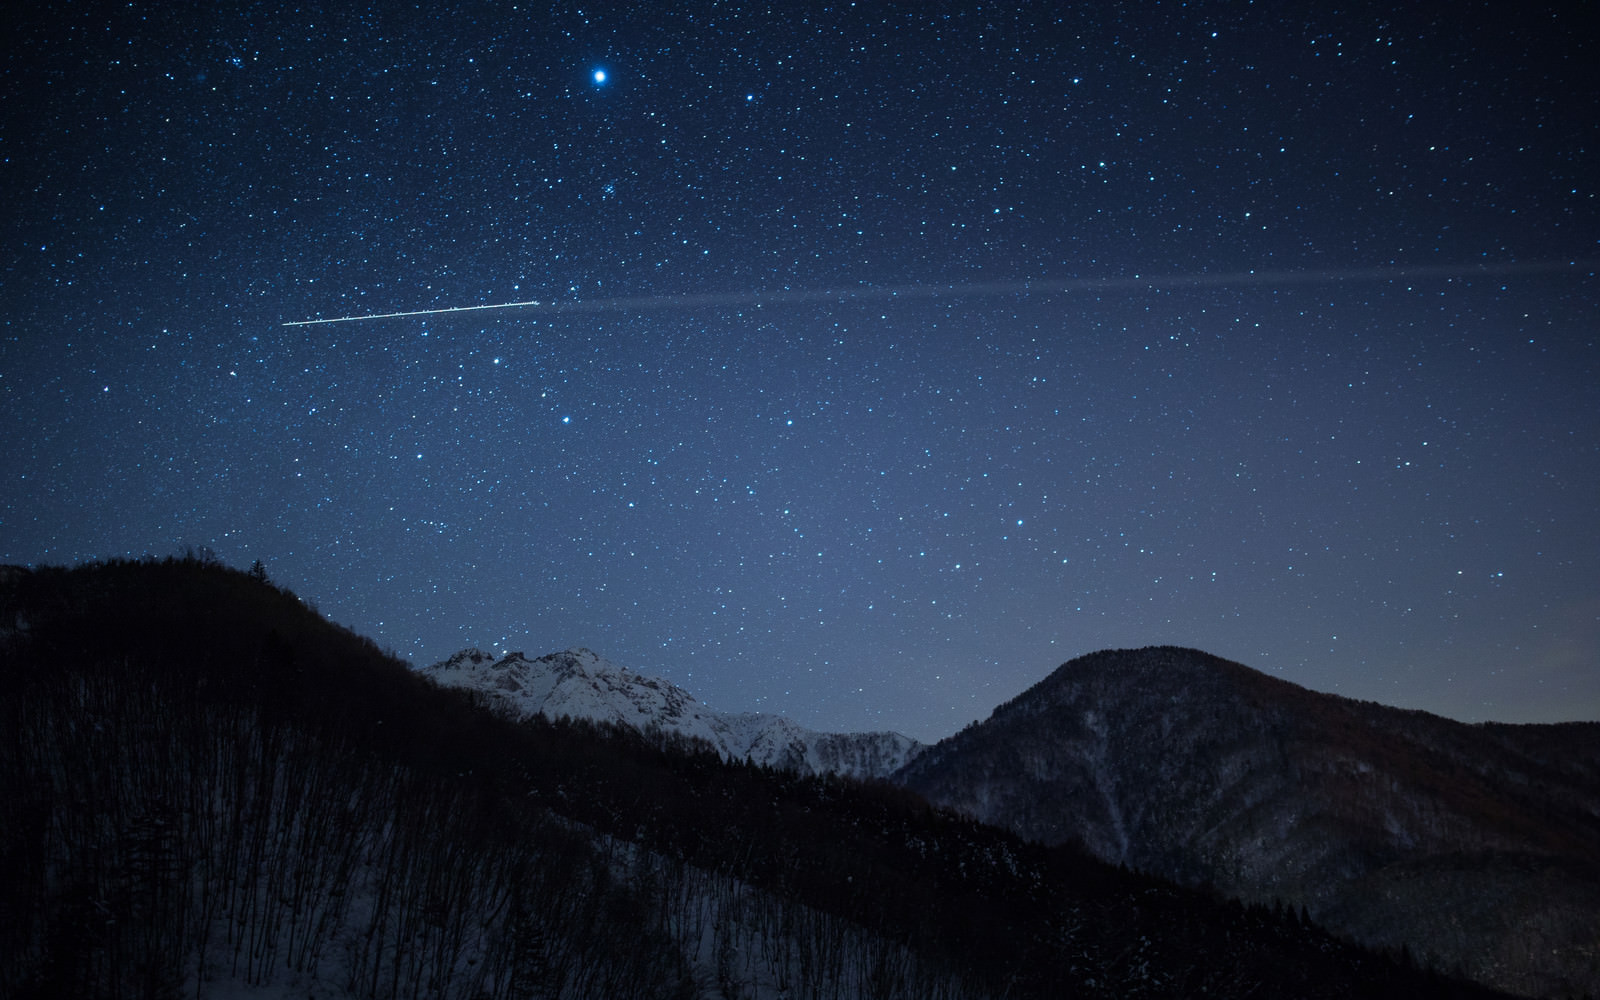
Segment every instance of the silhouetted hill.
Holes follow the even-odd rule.
[[[699,744],[585,723],[514,722],[489,711],[478,697],[433,685],[366,640],[323,620],[286,591],[206,561],[170,560],[0,574],[0,734],[0,994],[9,997],[329,996],[398,997],[769,997],[1488,996],[1337,941],[1288,912],[1230,903],[941,811],[897,787],[726,763]]]
[[[1422,713],[1319,694],[1196,650],[1152,648],[1101,652],[1075,659],[971,728],[932,747],[896,776],[905,786],[940,804],[1046,844],[1078,843],[1100,858],[1249,901],[1280,900],[1330,928],[1377,947],[1408,948],[1418,959],[1509,990],[1541,996],[1600,991],[1600,723],[1536,726],[1468,725]]]

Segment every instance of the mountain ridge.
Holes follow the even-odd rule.
[[[480,692],[496,705],[520,719],[569,717],[623,725],[642,732],[654,727],[709,744],[724,760],[745,761],[803,774],[836,774],[856,778],[885,778],[911,761],[925,745],[896,732],[827,733],[810,730],[776,714],[720,712],[703,704],[684,689],[661,678],[640,674],[580,646],[532,659],[517,651],[498,657],[476,648],[465,649],[442,661],[418,669],[420,674],[438,683]]]
[[[1042,843],[1079,843],[1099,858],[1250,901],[1281,900],[1370,946],[1410,949],[1420,959],[1513,992],[1537,995],[1600,992],[1600,965],[1593,936],[1600,898],[1600,722],[1538,725],[1472,724],[1312,691],[1222,658],[1179,647],[1097,651],[1070,661],[978,723],[931,747],[894,777],[931,801]]]

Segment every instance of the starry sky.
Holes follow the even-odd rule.
[[[931,741],[983,716],[1073,656],[1109,646],[1195,645],[1312,688],[1475,720],[1600,719],[1600,97],[1595,6],[1322,4],[489,4],[134,3],[46,3],[11,12],[0,70],[0,562],[44,565],[206,548],[239,568],[259,558],[273,580],[420,666],[470,645],[533,655],[577,645],[681,685],[719,709],[774,711],[819,729],[893,728]]]

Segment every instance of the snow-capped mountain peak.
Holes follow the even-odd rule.
[[[922,743],[893,732],[839,734],[814,732],[779,716],[756,713],[722,713],[703,705],[685,690],[663,679],[640,675],[581,646],[530,660],[517,651],[500,658],[478,649],[466,649],[419,672],[443,685],[481,691],[517,717],[577,718],[616,723],[643,731],[653,727],[707,741],[726,759],[751,761],[805,774],[834,773],[860,778],[888,776],[923,750]]]

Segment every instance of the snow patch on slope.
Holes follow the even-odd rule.
[[[443,685],[480,691],[519,718],[576,718],[620,724],[642,731],[653,727],[709,742],[725,759],[744,760],[804,774],[832,773],[859,778],[885,778],[920,753],[925,746],[905,735],[889,732],[839,734],[814,732],[779,716],[756,713],[721,713],[702,704],[683,689],[665,680],[635,673],[582,647],[531,659],[513,652],[499,659],[479,649],[466,649],[443,661],[421,669],[420,673]]]

